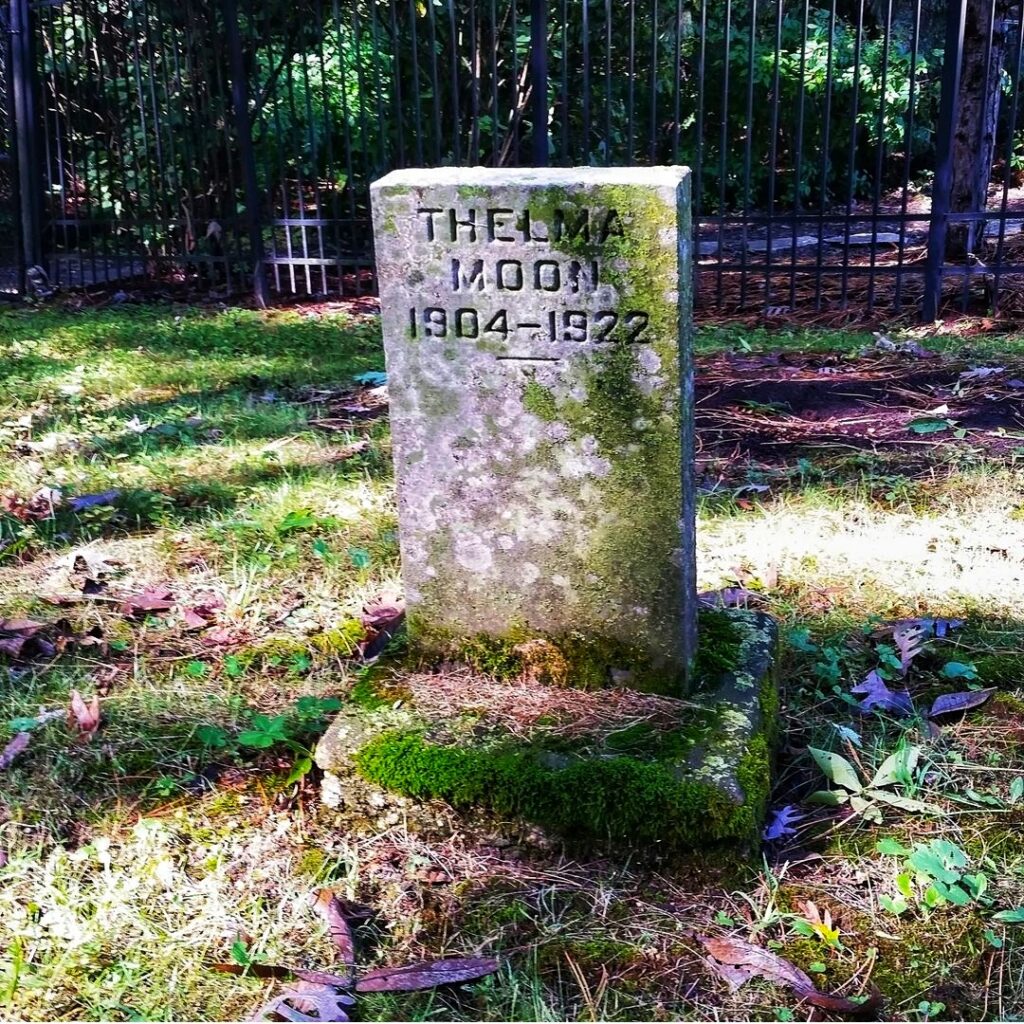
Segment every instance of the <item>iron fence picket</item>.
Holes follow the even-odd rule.
[[[1016,273],[1019,247],[1009,224],[1024,208],[1017,181],[1024,150],[1016,136],[1021,120],[1020,85],[1024,68],[1024,0],[991,0],[983,63],[1001,60],[1005,89],[999,114],[991,202],[968,213],[950,209],[951,148],[964,30],[944,39],[945,23],[960,24],[967,0],[948,0],[938,20],[935,4],[823,0],[390,0],[224,0],[227,6],[191,0],[44,0],[2,0],[13,50],[0,61],[23,130],[11,135],[11,114],[0,103],[0,155],[18,139],[21,171],[46,184],[46,195],[21,196],[20,258],[47,262],[53,277],[68,285],[117,284],[147,277],[225,291],[247,287],[264,273],[270,295],[361,294],[373,288],[368,183],[391,168],[404,165],[688,162],[693,166],[698,302],[753,312],[774,308],[901,308],[914,301],[930,317],[953,297],[965,308],[979,301],[979,281],[993,307]],[[946,256],[945,231],[953,221],[991,220],[983,251],[963,266]],[[918,186],[930,158],[937,157],[930,202]],[[20,41],[18,24],[34,16],[31,33]]]

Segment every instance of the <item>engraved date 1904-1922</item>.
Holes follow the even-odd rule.
[[[610,343],[647,343],[653,340],[645,335],[650,319],[648,313],[634,310],[621,313],[610,310],[591,312],[580,310],[551,311],[535,320],[514,321],[507,310],[501,309],[487,317],[471,306],[448,310],[442,307],[409,308],[409,330],[411,338],[451,338],[473,340],[489,335],[506,340],[520,331],[544,332],[549,342]]]

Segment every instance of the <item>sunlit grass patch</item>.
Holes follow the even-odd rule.
[[[230,311],[211,315],[170,307],[81,313],[0,313],[0,492],[27,498],[47,486],[73,497],[118,490],[111,503],[15,523],[0,554],[0,616],[63,622],[69,646],[51,657],[2,658],[0,745],[41,710],[53,712],[0,782],[0,1015],[38,1019],[236,1019],[252,1015],[270,985],[210,971],[240,950],[258,962],[332,969],[335,953],[306,900],[316,885],[329,884],[379,910],[378,921],[360,934],[364,962],[396,964],[443,955],[502,955],[502,972],[470,990],[366,998],[363,1019],[783,1019],[808,1013],[785,990],[756,979],[734,993],[709,970],[696,934],[735,934],[793,960],[824,990],[857,996],[878,985],[894,1019],[1021,1015],[1024,975],[1016,929],[992,923],[995,912],[1024,904],[1024,861],[1019,842],[1024,792],[1024,623],[1021,616],[1024,485],[1012,446],[996,454],[972,442],[891,448],[837,446],[791,452],[768,465],[721,451],[707,473],[698,529],[701,588],[740,584],[756,592],[781,622],[785,731],[774,803],[799,809],[795,846],[727,879],[712,864],[652,872],[619,863],[567,861],[556,847],[511,844],[504,834],[439,809],[437,833],[413,834],[398,813],[392,827],[363,837],[318,801],[314,776],[293,777],[323,723],[359,677],[364,605],[400,593],[396,516],[384,407],[344,412],[355,373],[383,368],[376,320]],[[862,715],[849,688],[884,657],[886,621],[925,614],[965,620],[919,655],[909,678],[914,716]],[[830,786],[807,747],[840,753],[866,781],[894,752],[921,747],[914,770],[887,791],[941,807],[941,815],[884,806],[880,822],[803,803],[810,793]],[[898,915],[880,897],[899,897],[904,856],[879,852],[943,840],[963,852],[966,873],[985,876],[985,892],[965,906],[922,907],[924,886]],[[733,328],[701,332],[704,349],[857,351],[874,343],[869,333],[781,334]],[[975,686],[998,688],[991,700],[932,731],[924,716],[934,697]],[[72,689],[100,697],[102,728],[86,743],[64,719]],[[149,614],[124,612],[123,601],[165,588],[173,599]],[[974,341],[919,339],[967,360],[983,358]],[[809,903],[830,916],[839,938],[814,930]]]
[[[0,983],[0,1004],[19,1007],[16,1015],[35,1019],[244,1019],[265,986],[258,982],[214,973],[212,964],[231,961],[231,947],[237,943],[254,959],[293,963],[297,949],[330,963],[329,947],[308,907],[308,881],[294,869],[301,856],[301,835],[294,830],[273,828],[275,815],[255,797],[244,796],[211,817],[220,820],[219,834],[200,838],[176,827],[185,815],[139,820],[73,848],[57,845],[43,849],[18,841],[18,828],[10,823],[2,829],[10,858],[0,873],[0,907],[11,942],[4,955],[6,976]],[[254,818],[271,827],[252,828]]]

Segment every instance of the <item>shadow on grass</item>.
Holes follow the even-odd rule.
[[[185,480],[160,488],[120,488],[110,502],[81,513],[58,508],[52,517],[34,520],[31,533],[26,534],[24,522],[15,516],[0,514],[0,564],[32,556],[45,548],[57,552],[96,538],[148,533],[165,527],[202,524],[236,508],[242,502],[251,501],[253,489],[287,480],[307,480],[313,475],[343,484],[354,479],[386,480],[392,472],[389,459],[375,444],[364,451],[348,455],[343,447],[334,452],[328,447],[318,460],[294,460],[243,466],[234,470],[218,473],[208,480]]]
[[[456,888],[434,882],[415,888],[416,941],[421,948],[459,947],[509,959],[517,976],[467,992],[374,997],[363,1004],[364,1019],[541,1019],[541,1003],[558,1019],[579,1019],[582,985],[609,998],[596,1018],[651,1019],[695,1012],[693,977],[704,953],[692,935],[750,927],[753,914],[761,944],[770,937],[777,953],[801,965],[822,962],[816,983],[830,992],[851,982],[870,957],[876,983],[894,1011],[924,999],[944,1002],[951,1019],[981,1019],[988,966],[975,944],[985,924],[980,907],[937,909],[925,916],[886,917],[875,905],[875,891],[888,891],[895,867],[874,852],[879,838],[906,843],[942,837],[959,845],[1000,887],[1002,864],[1019,856],[1020,808],[993,814],[984,798],[1007,800],[1008,772],[1024,770],[1024,732],[1017,718],[1022,699],[1013,693],[1024,621],[981,617],[968,623],[946,653],[960,657],[983,649],[991,662],[980,670],[978,682],[1008,688],[984,706],[944,723],[944,737],[927,741],[924,721],[858,715],[842,695],[815,683],[812,654],[790,655],[785,666],[785,732],[775,804],[793,804],[806,817],[781,860],[777,847],[768,851],[775,871],[767,884],[755,855],[748,870],[724,875],[714,866],[646,865],[618,851],[588,862],[568,857],[557,841],[548,849],[473,847],[471,825],[452,848],[444,835],[375,837],[386,856],[359,881],[367,897],[390,864],[407,900],[411,892],[401,857],[413,850],[417,864],[428,863],[435,841],[446,866],[458,862],[455,850],[468,841],[473,870]],[[219,836],[218,805],[234,792],[245,792],[256,817],[273,806],[296,753],[283,747],[258,756],[227,755],[202,741],[200,727],[215,725],[234,735],[246,724],[240,701],[211,678],[196,681],[185,703],[174,684],[110,698],[104,705],[106,723],[91,744],[76,744],[60,722],[47,727],[9,775],[5,798],[26,823],[42,824],[72,847],[86,841],[109,816],[185,813],[176,826],[185,837]],[[948,793],[977,792],[973,821],[960,804],[948,802],[949,817],[909,815],[887,808],[883,824],[842,820],[848,810],[815,808],[801,801],[828,784],[806,754],[807,745],[835,751],[871,773],[888,754],[909,743],[924,744],[937,765],[921,771],[922,798],[944,801]],[[926,709],[933,697],[961,687],[940,677],[944,647],[921,656],[910,685],[918,709]],[[843,940],[838,952],[791,929],[807,899],[833,915]],[[68,686],[81,684],[85,675],[24,681],[27,704],[65,701]],[[871,662],[870,646],[862,634],[835,641],[846,653],[844,690]],[[834,726],[836,721],[860,736],[854,755]],[[872,891],[865,894],[852,878],[855,870],[870,875]],[[722,998],[711,989],[699,997],[713,1007]],[[908,953],[921,959],[916,969],[906,969]]]

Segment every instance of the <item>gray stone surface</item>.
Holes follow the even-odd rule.
[[[522,725],[514,734],[490,721],[467,682],[465,705],[461,711],[448,707],[444,714],[418,706],[414,695],[395,699],[403,690],[403,669],[378,665],[372,671],[370,688],[381,698],[368,704],[348,703],[319,742],[314,757],[323,774],[321,794],[325,804],[343,814],[346,830],[370,833],[404,822],[415,831],[442,829],[465,831],[466,825],[504,831],[508,842],[522,842],[524,822],[536,824],[525,809],[520,817],[504,815],[501,822],[490,820],[488,801],[470,806],[445,804],[444,790],[452,778],[421,777],[419,798],[382,785],[359,770],[359,755],[381,737],[421,737],[429,749],[480,753],[524,751],[555,773],[574,770],[583,761],[599,767],[624,756],[652,767],[664,766],[681,785],[699,784],[703,797],[685,811],[690,826],[674,841],[689,849],[717,843],[756,845],[767,808],[771,755],[778,726],[776,651],[779,631],[773,619],[762,612],[734,609],[726,611],[742,635],[737,669],[724,674],[716,684],[679,704],[679,736],[661,755],[642,748],[619,747],[575,732],[573,744],[561,739],[554,718],[544,727]],[[606,822],[593,820],[588,835],[562,835],[573,846],[593,845],[595,836],[606,836]],[[677,819],[682,807],[668,803],[650,808],[656,821]],[[555,838],[542,830],[527,841],[549,846]],[[633,846],[631,836],[613,836],[615,845]],[[737,809],[735,820],[723,815],[723,806]],[[754,755],[757,771],[743,769]],[[659,853],[656,843],[644,852]],[[670,801],[682,794],[663,794]],[[401,771],[400,759],[392,766]]]
[[[800,249],[818,245],[818,238],[814,236],[783,236],[772,238],[770,248],[772,252],[784,251],[794,248]],[[767,239],[750,240],[747,244],[748,251],[755,252],[767,252],[770,246]]]
[[[543,636],[568,657],[603,658],[607,670],[682,675],[693,651],[695,625],[692,472],[692,407],[689,171],[673,168],[511,170],[478,168],[399,171],[372,186],[375,238],[391,402],[402,558],[412,640],[440,649],[480,634],[517,642]]]
[[[834,235],[823,240],[828,244],[841,245],[868,245],[899,244],[900,236],[898,232],[877,231],[879,232],[863,232],[851,233],[848,238],[845,234]]]

